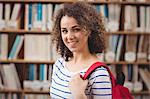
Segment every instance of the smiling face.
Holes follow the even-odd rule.
[[[63,16],[60,23],[61,31],[61,33],[62,39],[64,43],[69,50],[74,53],[75,52],[81,52],[90,50],[88,48],[88,34],[86,30],[80,27],[80,25],[78,25],[76,20],[72,17],[67,16]]]

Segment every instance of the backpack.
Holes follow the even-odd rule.
[[[81,75],[81,78],[84,80],[88,79],[90,75],[91,73],[92,75],[92,71],[93,73],[95,69],[99,67],[103,67],[106,68],[109,73],[112,84],[112,99],[133,99],[133,98],[131,94],[128,89],[129,88],[127,88],[122,85],[117,83],[115,78],[113,74],[112,74],[110,70],[106,65],[107,64],[105,64],[101,62],[97,62],[93,64],[86,72],[84,76]]]

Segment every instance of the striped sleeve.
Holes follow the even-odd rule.
[[[71,93],[68,87],[69,79],[72,77],[67,73],[65,72],[63,64],[61,59],[60,59],[58,60],[57,60],[53,66],[54,66],[53,69],[52,80],[50,88],[50,95],[52,99],[69,99],[71,97]]]
[[[90,92],[92,99],[111,99],[112,97],[112,91],[111,91],[112,89],[110,77],[108,72],[107,69],[106,69],[103,67],[99,68],[98,67],[95,71],[95,73],[94,71],[89,79],[91,84],[92,84],[91,87],[91,92]]]

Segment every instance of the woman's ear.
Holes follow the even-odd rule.
[[[91,36],[91,34],[89,30],[85,30],[86,32],[86,34],[85,35],[89,37]]]

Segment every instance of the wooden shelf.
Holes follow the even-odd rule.
[[[0,34],[22,34],[20,35],[27,34],[37,34],[40,35],[38,34],[44,35],[42,34],[46,35],[49,35],[50,33],[50,31],[46,31],[36,30],[28,30],[18,29],[14,30],[8,29],[3,29],[5,30],[0,30]]]
[[[32,94],[49,94],[49,91],[40,91],[26,90],[18,90],[4,89],[5,90],[0,89],[0,93],[19,93]]]
[[[44,94],[48,95],[49,93],[49,91],[40,91],[26,90],[10,90],[6,89],[8,90],[0,90],[0,93],[18,93],[31,94]],[[143,91],[139,92],[131,92],[133,96],[134,95],[150,95],[150,91]]]
[[[120,64],[135,64],[139,65],[137,64],[146,65],[150,65],[150,62],[141,62],[143,61],[139,62],[141,61],[137,62],[128,62],[124,61],[120,61],[118,62],[104,62],[107,64],[111,64],[115,65]]]
[[[2,29],[4,30],[0,30],[0,34],[18,34],[22,35],[27,34],[31,34],[40,35],[38,34],[45,35],[50,35],[51,33],[51,31],[47,31],[35,30],[28,30],[18,29],[14,30],[8,29]],[[150,35],[150,32],[143,32],[129,31],[118,31],[114,32],[105,32],[106,35],[116,35],[114,34],[119,35],[117,34],[126,35]]]
[[[12,59],[10,60],[0,60],[0,64],[2,64],[7,63],[5,64],[14,63],[20,63],[25,64],[23,63],[28,64],[32,64],[30,63],[39,64],[54,64],[54,61],[46,61],[34,60],[35,61],[30,60],[18,59]]]
[[[54,4],[58,3],[62,3],[69,2],[67,3],[72,2],[74,1],[72,0],[0,0],[0,2],[5,3],[56,3]],[[131,2],[119,1],[121,2],[115,1],[102,1],[96,0],[94,1],[87,1],[88,3],[97,4],[112,4],[127,5],[137,5],[141,6],[141,5],[145,6],[149,6],[150,4],[149,0],[148,2]],[[76,1],[78,0],[73,0]]]
[[[0,93],[22,93],[23,91],[22,90],[18,90],[6,89],[0,89]]]
[[[28,90],[24,90],[22,91],[26,94],[49,94],[49,91],[38,91]]]
[[[121,35],[119,34],[124,35],[150,35],[150,32],[140,32],[136,31],[138,32],[134,31],[118,31],[114,32],[105,32],[106,35],[115,35],[113,34],[119,35],[117,34]]]
[[[0,60],[0,64],[9,63],[7,64],[12,63],[20,63],[25,64],[23,63],[28,64],[28,63],[31,64],[29,63],[40,64],[54,64],[55,61],[47,61],[33,60],[35,61],[30,60],[18,59],[11,59],[9,60]],[[150,62],[142,62],[144,61],[132,62],[121,61],[117,62],[104,62],[107,64],[114,64],[112,65],[119,64],[137,64],[138,65],[139,64],[150,65]]]
[[[150,95],[150,91],[142,91],[140,92],[132,92],[133,95]]]
[[[132,2],[120,1],[121,2],[117,1],[102,1],[104,2],[100,1],[89,1],[90,3],[95,4],[113,4],[126,5],[133,5],[138,6],[136,5],[143,6],[141,5],[145,6],[149,6],[150,4],[150,2]]]

